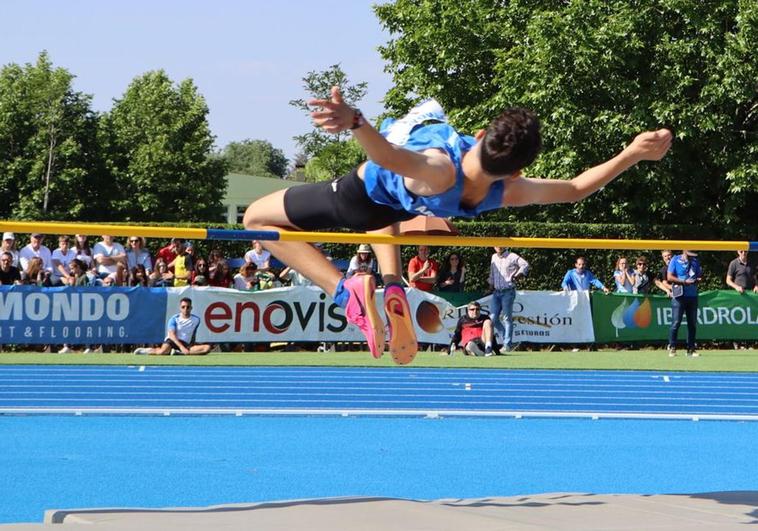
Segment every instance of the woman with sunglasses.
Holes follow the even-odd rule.
[[[145,242],[144,238],[137,236],[131,236],[128,241],[129,243],[129,248],[126,252],[128,270],[132,272],[137,265],[142,266],[147,274],[151,274],[153,267],[152,260],[149,253],[145,248]]]

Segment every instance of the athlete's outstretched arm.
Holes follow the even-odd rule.
[[[609,160],[586,171],[570,180],[527,178],[518,176],[506,181],[505,191],[503,197],[503,206],[523,206],[531,204],[543,204],[575,202],[585,198],[609,183],[619,175],[643,160],[657,161],[661,159],[671,147],[672,133],[666,129],[641,133],[621,153]]]
[[[382,167],[405,177],[422,180],[434,187],[439,186],[445,189],[455,180],[455,169],[447,154],[440,150],[428,150],[421,152],[412,151],[388,142],[371,124],[364,120],[364,124],[352,130],[353,135],[363,148],[369,159]],[[352,128],[356,111],[344,102],[338,87],[332,87],[331,99],[312,99],[307,104],[319,108],[310,113],[316,125],[330,133],[338,133]]]

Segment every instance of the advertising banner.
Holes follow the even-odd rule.
[[[313,287],[292,287],[253,292],[238,291],[215,288],[170,288],[164,322],[178,312],[180,298],[189,297],[193,302],[193,313],[202,320],[196,338],[200,342],[273,342],[279,341],[300,342],[338,342],[363,341],[363,335],[355,326],[348,324],[343,311],[320,289]],[[543,343],[573,343],[590,342],[594,340],[589,298],[586,292],[530,292],[518,292],[514,306],[514,342],[525,341]],[[410,288],[407,293],[419,343],[448,344],[453,334],[459,317],[465,314],[465,305],[456,308],[442,298]],[[485,310],[491,306],[491,296],[478,299]],[[383,291],[379,290],[376,295],[378,307],[383,308]]]
[[[596,341],[601,342],[614,342],[656,340],[667,340],[673,316],[670,298],[663,296],[648,296],[613,294],[605,295],[594,292],[592,296],[592,310]],[[741,294],[731,289],[701,292],[698,298],[698,317],[697,340],[758,340],[758,294],[748,292]],[[686,316],[679,331],[679,339],[686,339]]]
[[[517,291],[513,313],[513,342],[550,343],[586,343],[593,342],[595,338],[593,328],[589,294],[585,291],[556,292],[546,291]],[[485,310],[491,308],[491,295],[479,300]]]
[[[69,344],[76,345],[147,343],[161,342],[164,336],[165,323],[162,319],[166,305],[166,293],[165,289],[133,288],[94,288],[82,287],[40,288],[32,286],[0,286],[0,344]]]

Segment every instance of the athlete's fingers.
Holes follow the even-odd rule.
[[[332,101],[337,104],[342,104],[343,100],[340,89],[338,86],[333,86],[331,89],[331,93]]]
[[[311,99],[306,103],[310,106],[316,107],[320,107],[333,110],[338,108],[340,106],[330,100],[324,99]]]
[[[334,111],[328,110],[330,111],[322,110],[321,111],[315,110],[317,111],[312,111],[310,114],[312,118],[316,119],[327,118],[332,118],[337,116],[337,115]]]

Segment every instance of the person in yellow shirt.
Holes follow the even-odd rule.
[[[168,265],[174,269],[174,287],[180,287],[189,285],[191,274],[193,268],[192,257],[187,251],[184,241],[176,243],[177,257]]]

